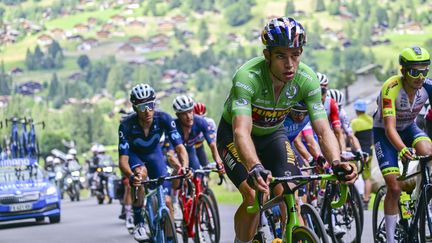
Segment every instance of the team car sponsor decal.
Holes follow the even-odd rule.
[[[252,116],[253,124],[258,127],[267,128],[275,127],[283,122],[290,109],[273,108],[269,108],[257,106],[253,104],[252,105]]]

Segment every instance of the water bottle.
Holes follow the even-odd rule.
[[[407,219],[411,218],[412,216],[410,205],[411,199],[410,195],[405,192],[402,192],[400,198],[400,203],[402,215],[402,218]]]

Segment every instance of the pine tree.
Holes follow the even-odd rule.
[[[205,45],[208,39],[210,34],[209,33],[208,28],[206,22],[207,21],[201,21],[199,27],[198,33],[198,37],[200,42],[200,45]]]
[[[57,95],[60,95],[58,94],[59,86],[59,82],[56,73],[53,73],[49,87],[49,91],[48,96],[49,98],[53,98]]]
[[[285,12],[285,16],[290,16],[294,14],[295,12],[295,8],[294,4],[292,0],[288,0],[286,4]]]

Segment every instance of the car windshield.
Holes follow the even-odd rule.
[[[24,166],[4,167],[0,167],[0,183],[9,183],[19,181],[38,180],[42,180],[45,176],[44,172],[43,171],[39,166],[35,164],[35,165]]]

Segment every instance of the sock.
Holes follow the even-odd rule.
[[[127,217],[132,215],[132,205],[127,205],[123,206],[125,207],[125,212]]]
[[[140,223],[144,224],[144,219],[141,213],[142,207],[135,207],[134,205],[133,209],[134,217],[135,226],[136,225]]]
[[[388,243],[393,243],[395,242],[394,237],[396,229],[396,224],[398,219],[398,215],[396,214],[394,215],[385,215],[385,222],[386,234],[386,238]]]

